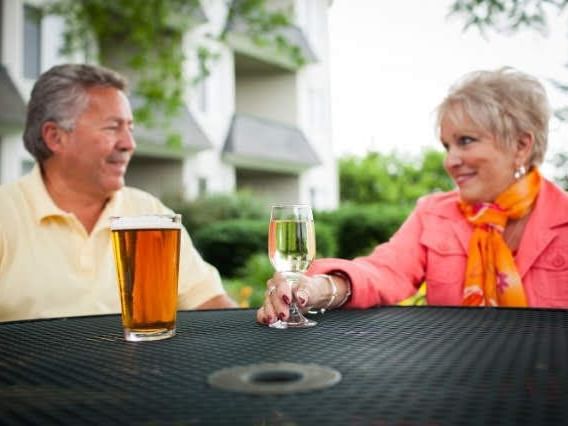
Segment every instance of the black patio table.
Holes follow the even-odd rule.
[[[278,330],[255,324],[255,310],[191,311],[178,312],[177,337],[157,342],[129,343],[123,340],[119,315],[114,315],[5,323],[0,325],[0,424],[42,424],[291,425],[366,425],[565,424],[568,420],[568,310],[415,307],[384,307],[368,310],[334,311],[318,317],[319,325],[310,329]],[[339,371],[343,377],[340,382],[326,389],[285,395],[258,395],[237,393],[212,387],[208,383],[208,376],[219,369],[267,362],[286,362],[326,366]]]

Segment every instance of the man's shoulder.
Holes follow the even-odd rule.
[[[169,212],[169,209],[155,196],[143,190],[132,187],[123,187],[118,194],[120,198],[121,210],[125,209],[134,214],[157,213],[164,213]]]
[[[0,185],[0,197],[5,198],[12,197],[16,196],[20,191],[21,193],[21,183],[23,179],[23,177],[22,177],[18,179],[18,180],[7,183]]]
[[[23,188],[23,181],[25,177],[23,177],[15,181],[0,185],[0,204],[2,207],[0,211],[4,211],[11,207],[21,207],[25,200]]]
[[[146,201],[159,201],[157,197],[141,189],[133,187],[125,186],[120,191],[125,198],[136,200]]]

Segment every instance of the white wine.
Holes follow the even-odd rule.
[[[270,223],[269,229],[268,248],[270,260],[275,269],[279,272],[304,272],[314,259],[316,250],[314,224],[313,220],[277,220],[273,219]]]
[[[268,253],[272,264],[277,271],[283,274],[285,279],[293,290],[298,281],[300,273],[305,272],[315,257],[316,246],[315,237],[315,231],[311,207],[307,205],[293,204],[272,206],[268,237]],[[288,318],[284,320],[278,320],[268,325],[273,328],[283,329],[290,328],[302,328],[315,326],[317,322],[304,317],[296,302],[295,291],[292,291]]]

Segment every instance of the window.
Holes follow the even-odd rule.
[[[198,100],[198,106],[199,110],[203,113],[207,113],[208,107],[208,90],[207,79],[204,79],[199,82],[198,87],[198,96],[197,94]]]
[[[309,190],[310,203],[314,208],[317,204],[317,192],[316,188],[312,187]]]
[[[4,62],[2,60],[3,57],[2,52],[2,48],[3,40],[2,42],[3,34],[3,0],[0,0],[0,63]]]
[[[313,89],[308,90],[308,120],[310,126],[314,129],[318,129],[322,127],[325,119],[324,115],[323,102],[321,90]]]
[[[21,174],[22,176],[28,174],[33,168],[35,163],[33,162],[35,161],[27,160],[23,160],[21,163]]]
[[[41,67],[41,13],[39,9],[26,5],[24,7],[24,41],[23,72],[24,78],[35,79],[39,76]]]
[[[198,197],[201,197],[206,195],[207,191],[207,179],[203,177],[199,177],[201,178],[198,178]]]

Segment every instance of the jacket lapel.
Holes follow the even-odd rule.
[[[448,219],[451,229],[460,243],[465,253],[468,253],[469,242],[472,231],[472,227],[464,218],[458,206],[458,195],[456,190],[448,193],[437,203],[430,207],[428,212],[431,214]]]

